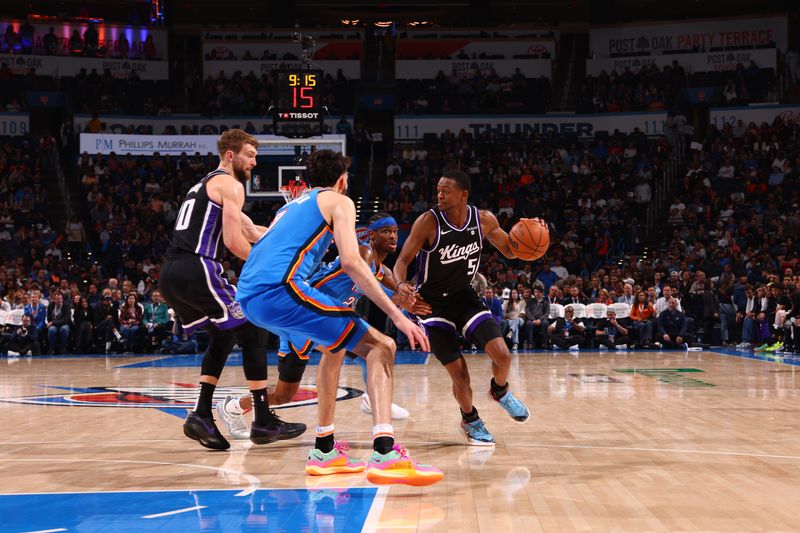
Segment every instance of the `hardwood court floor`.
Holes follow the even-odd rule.
[[[231,452],[210,452],[182,436],[180,415],[194,402],[195,358],[154,356],[54,359],[0,359],[0,391],[3,433],[0,443],[0,531],[346,531],[358,529],[456,531],[796,531],[800,529],[800,427],[797,366],[706,352],[584,352],[579,354],[559,353],[521,354],[514,358],[511,385],[533,410],[535,418],[526,425],[516,424],[487,398],[489,362],[485,355],[468,355],[478,410],[497,440],[496,449],[468,448],[458,428],[459,416],[445,372],[433,358],[426,364],[397,364],[395,401],[411,411],[412,419],[394,424],[400,441],[417,458],[445,470],[443,482],[423,489],[399,486],[377,490],[360,475],[329,478],[305,477],[303,463],[313,439],[316,409],[313,404],[280,410],[283,419],[308,423],[310,430],[298,440],[264,446],[234,440]],[[337,403],[337,438],[350,440],[355,457],[368,457],[371,419],[359,411],[361,380],[357,367],[346,365],[342,372],[342,400]],[[241,367],[229,364],[222,381],[243,392]],[[304,400],[312,403],[315,368],[310,368],[303,383]]]

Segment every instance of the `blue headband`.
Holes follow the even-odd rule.
[[[376,231],[382,228],[392,226],[396,226],[398,225],[396,221],[393,217],[389,216],[389,217],[382,218],[371,223],[368,227],[368,231]]]

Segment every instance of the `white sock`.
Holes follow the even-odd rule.
[[[373,441],[376,437],[385,436],[394,438],[393,428],[392,424],[375,424],[372,431],[372,435]]]
[[[316,426],[316,437],[324,437],[333,434],[335,428],[334,424],[326,426]]]
[[[232,400],[225,405],[225,410],[228,414],[235,415],[240,415],[245,413],[240,404],[239,398],[237,397]]]

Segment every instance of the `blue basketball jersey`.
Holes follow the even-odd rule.
[[[346,273],[342,270],[340,258],[338,257],[332,262],[326,266],[321,267],[309,280],[309,284],[314,287],[338,300],[342,301],[346,305],[353,306],[362,295],[358,287]],[[379,282],[383,281],[384,274],[383,265],[373,260],[370,266],[371,271]]]
[[[281,208],[265,234],[253,246],[239,278],[237,286],[237,300],[244,301],[256,294],[285,285],[290,291],[300,297],[309,278],[317,269],[332,240],[332,229],[323,217],[317,205],[317,196],[323,189],[313,189]]]

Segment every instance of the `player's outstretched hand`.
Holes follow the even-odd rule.
[[[403,281],[398,284],[396,288],[396,293],[403,299],[409,301],[413,301],[415,294],[416,287],[411,283]]]
[[[427,337],[422,328],[415,324],[404,315],[401,315],[395,322],[396,327],[407,336],[411,349],[414,350],[419,346],[420,351],[430,352],[430,345]]]
[[[432,314],[432,308],[430,304],[425,301],[420,294],[416,293],[413,308],[409,310],[411,312],[416,315],[421,316],[426,316]]]
[[[532,221],[537,222],[542,225],[542,226],[547,227],[547,222],[542,219],[536,217],[534,218],[521,218],[518,220],[523,221]]]

